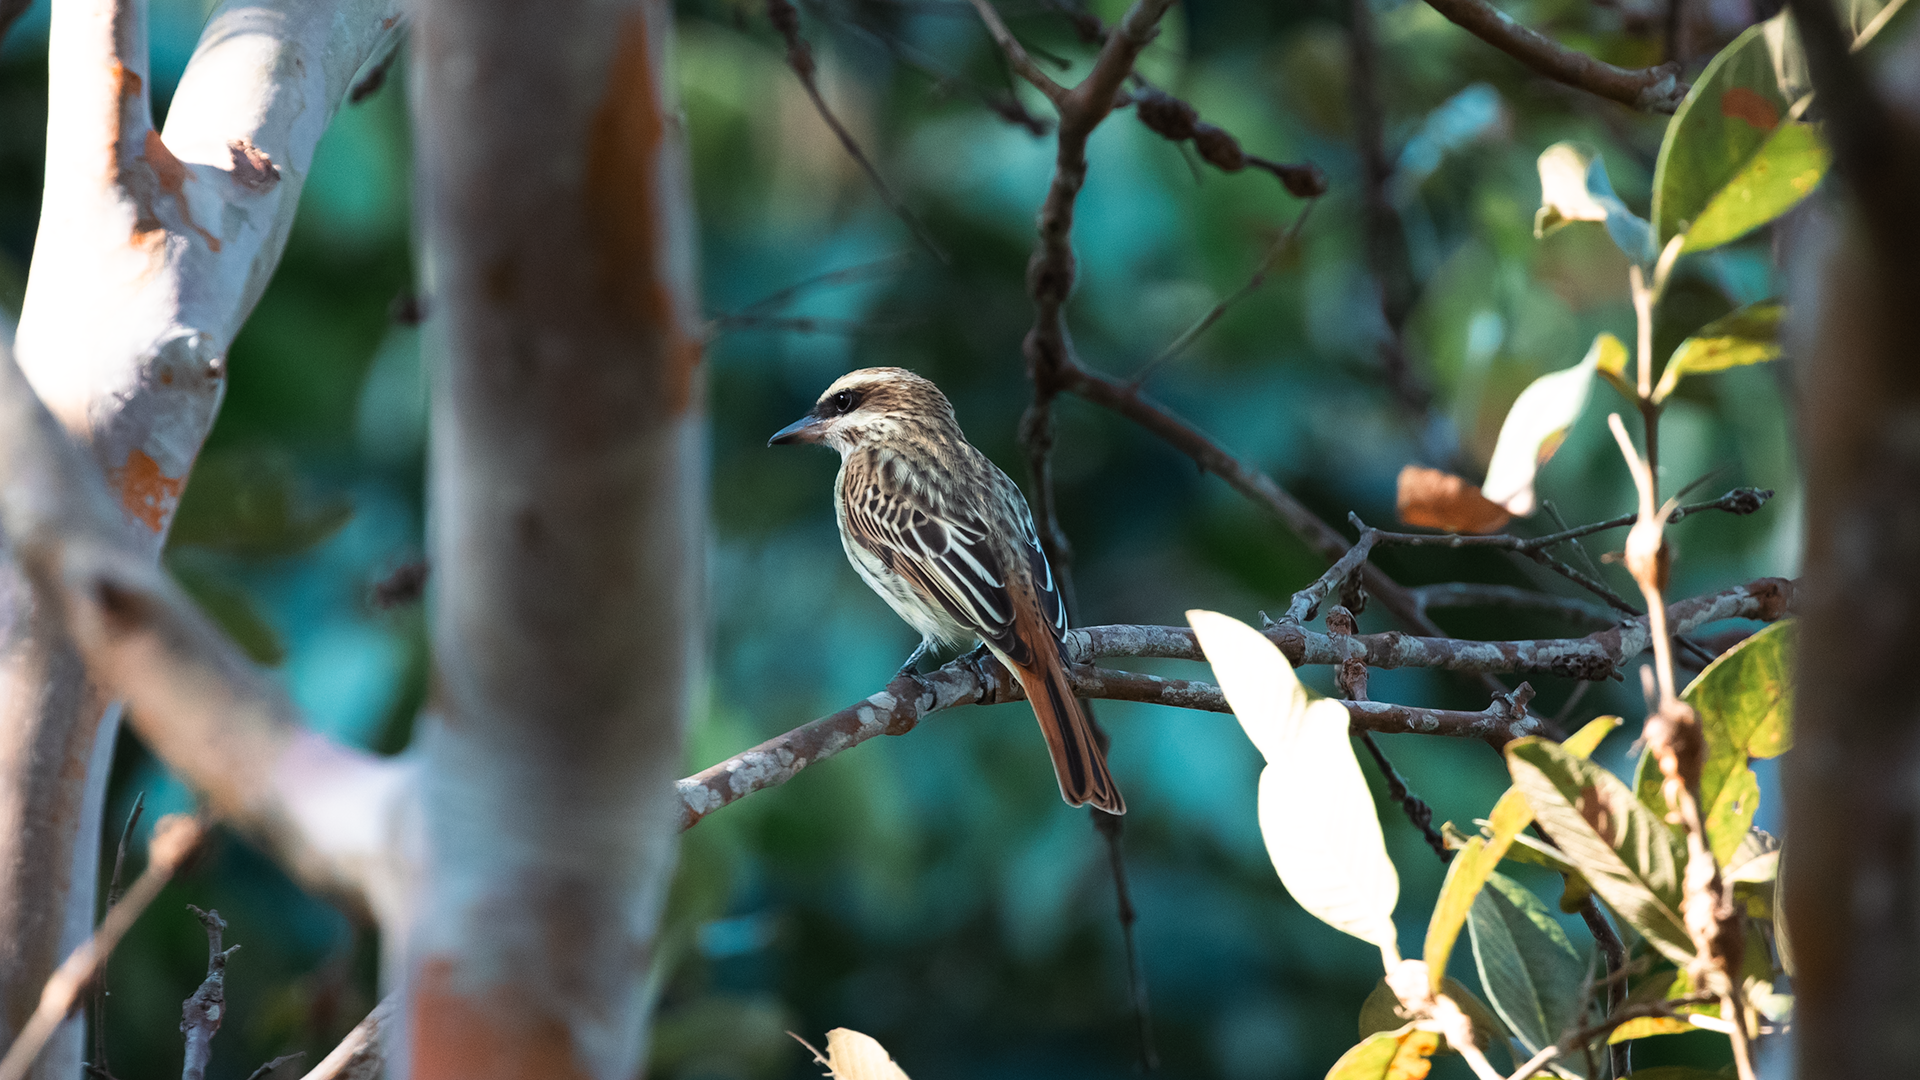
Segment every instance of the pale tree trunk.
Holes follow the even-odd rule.
[[[675,781],[703,636],[704,463],[692,214],[682,132],[667,76],[671,10],[664,2],[427,0],[416,11],[414,86],[419,189],[435,338],[443,356],[434,392],[430,484],[434,651],[442,713],[423,732],[427,866],[405,957],[410,1076],[468,1080],[523,1078],[625,1080],[639,1070],[646,1045],[643,989],[680,820]]]
[[[1784,757],[1788,820],[1785,848],[1786,921],[1795,962],[1797,1074],[1808,1079],[1909,1076],[1920,1072],[1920,695],[1914,683],[1914,658],[1920,651],[1920,335],[1914,309],[1920,289],[1920,87],[1920,39],[1909,26],[1895,53],[1881,56],[1879,86],[1852,57],[1826,0],[1792,0],[1847,210],[1812,221],[1801,231],[1811,237],[1790,263],[1800,286],[1790,310],[1803,323],[1799,413],[1805,458],[1807,536],[1793,752]]]
[[[186,477],[222,399],[226,351],[278,263],[315,147],[356,72],[398,20],[398,0],[235,2],[216,11],[178,88],[164,135],[154,132],[149,101],[145,5],[137,0],[57,0],[50,29],[47,176],[40,225],[16,344],[18,362],[44,403],[105,471],[134,545],[148,561],[157,557]],[[4,552],[0,550],[0,1043],[19,1030],[52,966],[91,929],[100,816],[117,715],[87,682],[82,665]],[[41,1060],[37,1076],[70,1077],[78,1072],[81,1033],[76,1020]]]

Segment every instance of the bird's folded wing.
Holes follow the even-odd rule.
[[[1017,594],[1036,594],[1042,616],[1057,636],[1065,632],[1058,594],[1026,514],[1001,527],[1024,530],[1022,547],[1032,552],[1027,581],[1010,582],[987,520],[972,512],[937,509],[916,493],[884,484],[868,484],[846,501],[848,534],[895,573],[907,579],[928,602],[939,607],[1017,664],[1031,664],[1035,660],[1030,646],[1015,633]]]

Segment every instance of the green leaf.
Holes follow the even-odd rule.
[[[1560,854],[1557,849],[1531,836],[1522,835],[1516,838],[1516,842],[1507,853],[1507,861],[1537,866],[1563,874],[1578,874],[1578,870]]]
[[[1542,204],[1535,215],[1534,234],[1539,239],[1575,221],[1601,222],[1616,245],[1634,261],[1644,263],[1653,258],[1648,222],[1631,212],[1613,191],[1602,159],[1593,147],[1573,142],[1558,142],[1544,151],[1536,161],[1542,188]]]
[[[1783,620],[1762,629],[1714,660],[1680,695],[1697,712],[1706,746],[1700,780],[1700,800],[1706,820],[1710,848],[1724,866],[1747,836],[1759,801],[1758,781],[1748,765],[1749,758],[1773,758],[1791,746],[1790,719],[1792,707],[1791,652],[1796,631],[1794,620]],[[1661,790],[1662,778],[1649,753],[1643,755],[1636,769],[1635,787],[1642,802],[1663,818],[1668,810]]]
[[[246,451],[229,451],[204,458],[195,468],[172,529],[171,544],[176,547],[196,547],[238,555],[260,557],[296,554],[326,539],[353,517],[352,502],[339,495],[317,491],[284,455]]]
[[[1709,63],[1668,125],[1656,165],[1652,209],[1653,250],[1662,250],[1672,237],[1689,232],[1715,199],[1740,175],[1779,129],[1794,101],[1782,89],[1768,35],[1778,41],[1789,26],[1784,13],[1746,30]]]
[[[1795,621],[1783,620],[1760,630],[1712,662],[1681,694],[1699,716],[1707,748],[1701,776],[1701,802],[1705,812],[1709,843],[1716,859],[1725,865],[1748,834],[1760,797],[1757,778],[1748,765],[1749,758],[1773,758],[1789,747],[1792,700],[1791,651],[1796,631]]]
[[[1570,428],[1584,410],[1598,365],[1609,348],[1625,349],[1611,334],[1598,335],[1583,360],[1574,366],[1539,377],[1518,396],[1504,419],[1482,488],[1482,495],[1517,516],[1530,516],[1538,507],[1534,484],[1538,470],[1556,453]]]
[[[1409,1024],[1395,1031],[1376,1034],[1368,1037],[1345,1053],[1334,1065],[1325,1080],[1423,1080],[1430,1067],[1429,1057],[1439,1048],[1440,1036],[1434,1032],[1418,1030]]]
[[[1682,245],[1682,253],[1706,250],[1734,241],[1787,212],[1817,188],[1831,164],[1831,154],[1811,124],[1787,121],[1774,130],[1765,143],[1712,198],[1688,230]]]
[[[250,594],[220,571],[211,559],[190,556],[182,552],[170,552],[166,559],[167,568],[182,588],[211,620],[254,662],[269,666],[277,665],[285,659],[285,646],[279,634],[259,611]]]
[[[1716,790],[1712,801],[1705,806],[1704,822],[1709,844],[1718,862],[1724,863],[1750,829],[1761,795],[1757,776],[1752,769],[1743,764],[1726,776]]]
[[[1459,981],[1447,977],[1437,989],[1451,998],[1473,1024],[1475,1045],[1484,1051],[1508,1036],[1506,1027],[1488,1006]],[[1399,1014],[1399,1001],[1383,976],[1362,1004],[1358,1021],[1358,1033],[1363,1038],[1381,1032],[1395,1030],[1404,1026],[1408,1021]],[[1458,1052],[1442,1037],[1437,1053],[1452,1054]]]
[[[1536,895],[1505,876],[1494,873],[1474,901],[1469,923],[1471,943],[1480,977],[1496,1011],[1530,1055],[1557,1041],[1579,1018],[1583,1003],[1582,990],[1586,967],[1556,919]]]
[[[1792,656],[1798,623],[1788,618],[1765,627],[1714,660],[1682,693],[1682,698],[1702,716],[1710,756],[1722,749],[1758,758],[1773,758],[1791,746]]]
[[[1623,782],[1604,769],[1566,753],[1560,747],[1534,736],[1509,743],[1505,753],[1516,785],[1524,792],[1543,828],[1570,862],[1579,868],[1597,894],[1655,947],[1677,962],[1687,962],[1693,954],[1692,944],[1680,915],[1682,851],[1671,831]]]
[[[1488,836],[1471,838],[1451,861],[1429,925],[1424,954],[1433,990],[1439,990],[1454,944],[1480,889],[1520,835],[1532,821],[1532,812],[1519,790],[1510,788],[1496,803],[1487,822]],[[1618,717],[1607,716],[1594,719],[1562,744],[1563,748],[1578,757],[1587,757],[1620,722]]]
[[[1669,360],[1652,397],[1656,404],[1663,401],[1673,392],[1682,376],[1706,373],[1773,360],[1780,355],[1778,334],[1784,310],[1783,305],[1768,301],[1743,307],[1709,324],[1684,341]]]

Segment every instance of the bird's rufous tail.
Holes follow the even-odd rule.
[[[1071,687],[1064,658],[1042,654],[1036,667],[1009,665],[1022,683],[1050,751],[1063,798],[1072,806],[1091,804],[1113,815],[1125,814],[1125,803],[1107,767],[1103,751],[1090,721]]]

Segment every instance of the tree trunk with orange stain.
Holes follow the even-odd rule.
[[[48,178],[15,352],[37,395],[106,473],[139,549],[157,559],[195,456],[213,423],[224,389],[226,352],[280,258],[312,153],[359,66],[395,28],[399,0],[228,0],[215,11],[174,96],[164,135],[152,127],[145,0],[64,0],[54,6],[49,33]],[[9,1041],[31,1012],[54,965],[92,930],[101,813],[118,714],[87,683],[85,669],[5,552],[0,548],[0,1044]],[[41,1058],[34,1075],[64,1079],[79,1074],[81,1024],[75,1019]]]
[[[418,8],[414,67],[421,208],[442,361],[434,393],[431,479],[434,649],[441,711],[422,733],[427,858],[415,920],[403,942],[409,1058],[400,1075],[465,1080],[633,1077],[647,1047],[643,988],[675,851],[679,807],[675,783],[703,634],[704,456],[691,201],[683,137],[665,77],[671,14],[667,4],[429,0]]]

